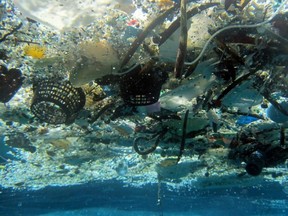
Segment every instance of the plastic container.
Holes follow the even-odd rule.
[[[62,123],[69,124],[73,122],[77,116],[78,112],[84,107],[85,103],[85,95],[84,91],[80,88],[74,88],[69,81],[60,82],[56,82],[51,80],[44,80],[36,83],[33,87],[34,95],[31,106],[31,110],[34,114],[37,117],[43,121],[52,124],[60,124]]]
[[[141,106],[150,105],[156,103],[159,99],[162,85],[166,79],[164,74],[159,70],[155,69],[148,72],[142,72],[142,68],[139,66],[132,71],[121,78],[120,86],[121,96],[126,104],[136,106]]]

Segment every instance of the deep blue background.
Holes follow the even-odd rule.
[[[143,216],[159,216],[163,215],[170,216],[203,215],[220,216],[230,215],[233,216],[267,215],[280,216],[288,215],[288,197],[279,184],[275,183],[266,183],[262,181],[258,184],[250,187],[244,186],[221,188],[191,189],[184,188],[179,191],[168,191],[164,183],[161,186],[161,194],[162,200],[161,205],[157,205],[157,196],[158,188],[157,184],[148,185],[142,188],[136,188],[124,186],[121,182],[115,181],[107,181],[103,182],[92,182],[88,184],[65,187],[48,187],[41,190],[35,191],[4,189],[0,189],[0,216],[34,216],[38,215],[61,216],[81,216],[89,215],[108,216],[114,215],[121,216]],[[4,145],[0,145],[0,153],[6,158],[11,157],[7,152],[12,150]],[[0,135],[0,144],[4,140]],[[5,160],[1,161],[0,163],[5,163]]]
[[[252,215],[288,215],[288,198],[279,185],[275,183],[267,183],[261,186],[224,188],[212,189],[195,189],[189,190],[185,189],[175,192],[168,191],[163,183],[162,186],[162,204],[157,206],[157,184],[153,185],[148,185],[143,188],[124,187],[120,182],[112,181],[103,183],[96,182],[83,185],[64,187],[50,187],[36,191],[15,191],[6,189],[1,190],[0,199],[0,216],[26,215],[30,216],[39,215],[121,215],[220,215],[242,216]]]

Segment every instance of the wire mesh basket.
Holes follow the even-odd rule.
[[[33,89],[34,95],[31,106],[31,110],[36,117],[45,122],[52,124],[63,124],[61,123],[69,124],[73,122],[77,116],[78,112],[84,107],[85,103],[85,95],[84,91],[80,88],[74,88],[69,81],[60,82],[56,82],[51,80],[43,80],[33,85]]]

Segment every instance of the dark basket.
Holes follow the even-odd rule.
[[[51,80],[43,80],[33,85],[33,89],[34,95],[31,106],[31,110],[34,114],[38,118],[45,122],[53,124],[63,124],[61,123],[69,124],[73,122],[77,116],[78,112],[84,107],[85,103],[85,95],[84,91],[80,88],[74,88],[69,81],[60,82],[56,82]]]
[[[139,106],[143,106],[152,104],[157,102],[159,99],[161,88],[165,80],[162,75],[162,72],[153,70],[148,73],[141,73],[141,67],[137,67],[135,71],[127,74],[121,78],[120,86],[121,96],[125,103],[129,105]]]

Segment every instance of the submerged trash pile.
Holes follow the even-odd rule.
[[[165,182],[169,187],[218,186],[237,183],[250,184],[261,179],[286,183],[287,166],[288,78],[288,2],[275,0],[260,1],[256,0],[195,1],[185,0],[177,1],[143,0],[123,1],[123,5],[110,4],[102,15],[89,21],[71,23],[64,28],[54,29],[48,18],[38,17],[42,7],[32,13],[27,13],[31,5],[15,1],[17,8],[11,0],[0,2],[0,108],[0,185],[5,187],[38,189],[50,185],[67,185],[116,179],[137,187],[150,183]],[[76,6],[62,4],[63,13],[70,8],[76,17],[88,9],[84,7],[81,13],[74,9],[82,6],[77,2]],[[57,2],[51,1],[56,10],[61,10]]]

